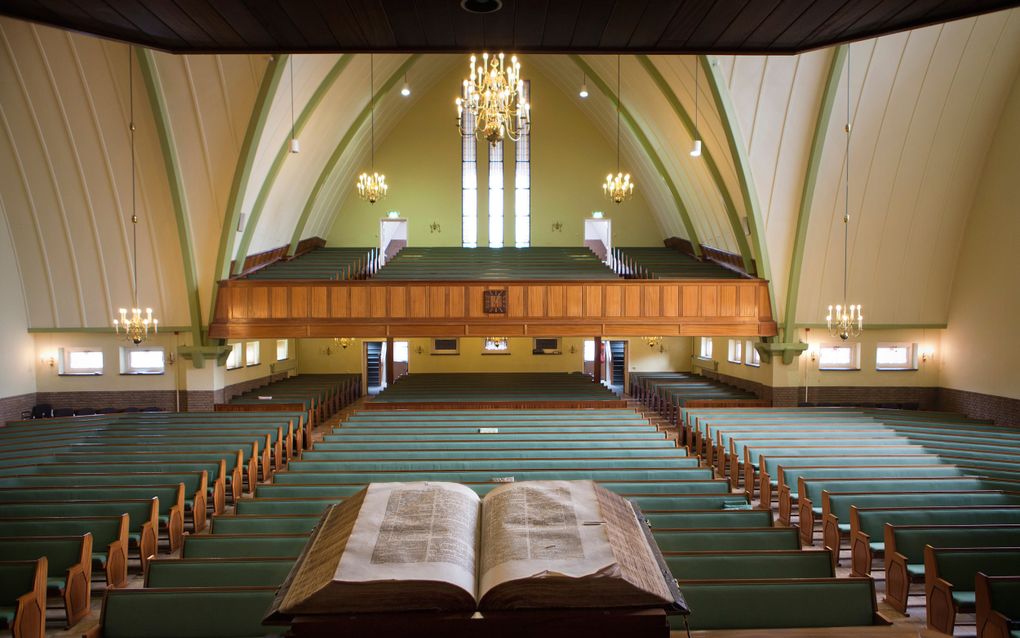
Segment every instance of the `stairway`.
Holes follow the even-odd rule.
[[[383,385],[381,376],[382,368],[381,354],[382,350],[382,342],[366,342],[367,376],[367,387],[375,387]]]
[[[611,365],[610,384],[623,386],[625,377],[625,357],[626,341],[610,341],[611,359]]]

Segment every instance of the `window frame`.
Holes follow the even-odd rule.
[[[244,343],[244,367],[256,367],[261,365],[261,342],[257,340],[255,341],[248,341]],[[253,346],[255,355],[253,363],[251,358],[250,353]]]
[[[558,337],[538,337],[532,339],[532,354],[545,356],[548,355],[562,355],[562,339]],[[551,352],[546,352],[547,348],[539,348],[538,341],[541,340],[555,340],[556,344],[554,348]]]
[[[746,340],[744,346],[744,365],[752,367],[760,367],[761,363],[760,355],[754,346],[754,342],[751,340]]]
[[[105,370],[105,353],[101,348],[87,347],[72,347],[68,348],[60,348],[58,359],[58,376],[100,376],[104,374]],[[71,368],[71,362],[72,354],[78,353],[98,353],[102,362],[99,367],[79,368]]]
[[[276,339],[276,361],[286,361],[290,359],[290,339]],[[281,345],[283,345],[284,353],[283,357],[280,356]]]
[[[861,343],[841,343],[824,343],[820,345],[818,353],[818,369],[821,371],[833,371],[837,372],[856,371],[861,371]],[[840,349],[845,348],[849,350],[851,354],[849,363],[845,365],[823,363],[823,354],[826,349]]]
[[[705,361],[714,360],[713,355],[714,351],[713,344],[713,337],[699,337],[699,350],[697,358]]]
[[[875,367],[876,371],[885,372],[916,371],[919,369],[919,349],[917,343],[905,342],[879,342],[875,347]],[[883,365],[879,363],[879,351],[883,349],[892,349],[895,348],[904,348],[907,352],[907,361],[904,365],[888,364]]]
[[[239,369],[244,367],[242,361],[244,346],[244,342],[236,342],[238,343],[228,344],[232,348],[225,361],[224,365],[227,371]]]
[[[440,356],[459,355],[459,338],[453,337],[443,337],[441,338],[432,338],[430,342],[430,355]],[[437,341],[453,341],[454,345],[454,349],[441,348],[437,348]]]
[[[120,348],[120,375],[144,375],[148,376],[165,374],[166,368],[166,349],[162,346],[132,347],[125,346]],[[162,356],[162,363],[160,367],[135,367],[131,362],[131,355],[137,352],[159,352]]]
[[[743,341],[740,339],[728,339],[727,360],[728,362],[739,365],[743,363]]]

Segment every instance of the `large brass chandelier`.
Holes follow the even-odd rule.
[[[129,316],[127,308],[118,308],[119,318],[114,318],[113,322],[117,335],[123,331],[127,339],[136,345],[140,344],[149,336],[150,327],[154,335],[158,332],[158,319],[154,318],[152,308],[145,308],[144,314],[138,303],[137,228],[138,220],[136,205],[136,170],[135,147],[135,129],[133,101],[133,48],[128,46],[129,68],[129,132],[131,155],[132,265],[132,306]]]
[[[833,337],[837,336],[844,341],[860,335],[863,329],[862,305],[858,304],[847,304],[848,274],[848,246],[850,159],[851,110],[850,101],[850,57],[848,48],[846,68],[847,86],[847,119],[845,127],[846,137],[846,163],[847,171],[844,198],[845,205],[843,218],[844,230],[844,238],[843,291],[842,304],[835,304],[835,314],[833,305],[829,305],[826,321],[829,332]]]
[[[515,143],[530,128],[530,104],[523,98],[523,81],[520,74],[521,65],[516,56],[511,57],[509,65],[505,64],[504,52],[490,58],[489,53],[482,53],[482,64],[477,64],[477,58],[474,54],[469,59],[470,77],[463,81],[461,97],[456,98],[458,130],[464,135],[464,113],[468,111],[474,122],[474,133],[478,139],[484,139],[493,145],[507,136]]]
[[[371,173],[365,172],[358,177],[357,185],[357,191],[360,198],[372,204],[385,197],[388,191],[385,175],[375,172],[374,165],[374,106],[375,102],[374,89],[374,56],[370,54],[370,91],[369,95],[370,101],[371,139]]]
[[[615,176],[611,173],[607,175],[606,180],[603,186],[604,195],[618,205],[632,196],[635,185],[629,173],[625,174],[620,170],[620,113],[622,98],[620,74],[620,57],[617,55],[617,99],[616,103],[617,131],[616,149],[617,153],[617,172]]]

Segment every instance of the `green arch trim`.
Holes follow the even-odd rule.
[[[686,205],[674,182],[658,154],[630,112],[626,107],[619,105],[622,118],[624,119],[669,190],[688,234],[688,238],[691,243],[696,256],[700,258],[702,254],[700,243],[693,225]],[[570,58],[587,76],[600,91],[610,99],[614,106],[618,104],[618,97],[580,56],[572,54]]]
[[[306,201],[298,222],[293,233],[288,255],[294,255],[302,234],[317,200],[329,177],[359,129],[368,118],[372,106],[399,81],[408,70],[421,58],[421,54],[413,54],[406,59],[396,70],[379,88],[372,97],[370,103],[365,106],[349,127],[326,163]]]
[[[796,311],[806,238],[810,218],[812,201],[818,178],[823,151],[837,91],[843,72],[843,67],[847,52],[847,45],[842,45],[835,48],[830,63],[815,124],[803,186],[791,256],[785,311],[782,324],[784,341],[790,341],[796,328]]]
[[[178,237],[183,263],[183,271],[190,316],[193,344],[201,345],[203,341],[199,292],[186,196],[169,113],[153,52],[146,48],[135,47],[140,70],[148,96],[153,118],[158,136],[174,213],[177,223]]]
[[[750,274],[754,274],[753,263],[750,249],[737,213],[734,201],[725,184],[718,166],[710,149],[705,145],[702,151],[702,158],[723,200],[725,209],[737,244],[743,261],[744,270]],[[697,138],[697,133],[692,119],[669,84],[650,58],[646,55],[637,55],[637,59],[656,85],[662,95],[669,104],[689,135]]]
[[[241,214],[244,193],[247,191],[257,150],[262,138],[272,103],[277,93],[289,56],[285,54],[274,56],[269,63],[263,75],[238,157],[224,218],[214,275],[210,308],[210,324],[215,312],[218,281],[228,278],[230,274],[230,261],[235,243],[238,220]]]
[[[771,279],[771,271],[767,246],[764,239],[764,229],[759,201],[754,186],[750,158],[739,128],[737,115],[725,83],[717,64],[713,64],[707,56],[701,55],[699,59],[709,86],[725,131],[730,152],[734,163],[747,217],[751,240],[757,263],[757,276],[767,280],[770,304],[773,317],[776,316],[777,306],[774,289]]]
[[[289,154],[289,138],[280,147],[262,184],[252,208],[236,253],[238,257],[234,269],[235,275],[243,270],[243,264],[266,203],[278,176]],[[353,55],[342,55],[336,62],[320,83],[308,101],[294,124],[295,135],[299,137],[304,128],[330,89],[353,58]]]

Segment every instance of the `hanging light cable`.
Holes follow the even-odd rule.
[[[700,157],[702,150],[702,140],[700,139],[699,116],[699,68],[698,59],[695,57],[695,120],[693,149],[689,152],[691,157]]]
[[[144,317],[138,302],[139,294],[137,256],[137,228],[138,220],[136,204],[136,171],[135,138],[133,75],[133,47],[129,46],[129,127],[131,170],[132,269],[131,273],[132,297],[132,305],[130,317],[126,308],[118,308],[119,317],[112,320],[117,334],[123,329],[127,339],[136,345],[140,344],[148,337],[150,326],[154,334],[158,333],[158,319],[153,318],[152,308],[146,308]]]
[[[608,174],[603,185],[604,195],[618,204],[633,196],[634,184],[629,173],[625,175],[620,169],[620,120],[622,97],[622,90],[620,66],[620,56],[617,55],[617,94],[616,98],[617,134],[616,145],[617,175]]]
[[[357,192],[360,197],[372,204],[386,196],[388,189],[384,175],[375,172],[374,163],[374,106],[375,102],[374,87],[374,55],[370,54],[370,127],[371,133],[370,142],[371,164],[372,174],[363,173],[359,176],[357,184]]]
[[[290,152],[295,154],[300,152],[300,144],[295,134],[295,119],[294,96],[294,57],[291,55],[288,63],[290,75],[290,97],[291,119],[291,129]]]
[[[862,305],[847,304],[848,292],[848,285],[849,211],[850,151],[851,117],[850,48],[848,44],[846,66],[846,122],[845,126],[846,138],[846,177],[844,197],[844,240],[843,289],[842,304],[835,304],[835,316],[833,312],[833,306],[829,305],[826,320],[830,335],[837,336],[844,341],[850,338],[859,336],[863,329]]]

